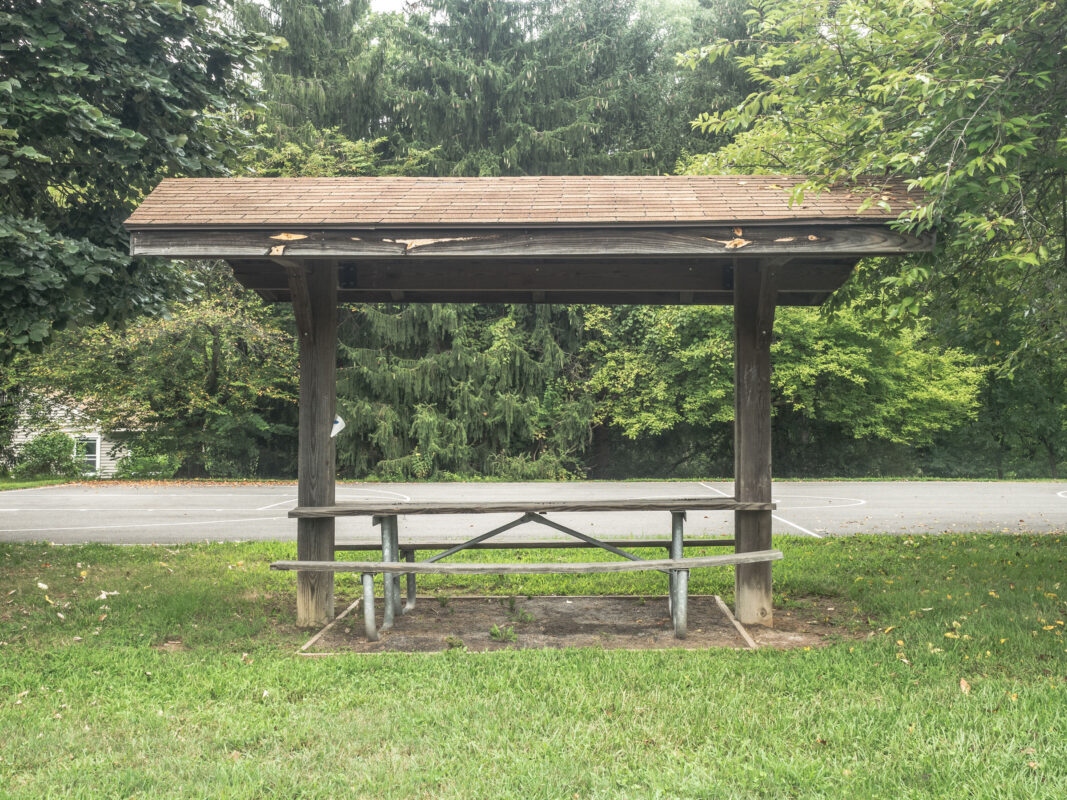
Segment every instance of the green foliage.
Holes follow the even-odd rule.
[[[400,158],[391,158],[385,151],[385,138],[353,141],[345,137],[338,128],[316,129],[309,124],[300,128],[300,138],[276,144],[272,143],[264,125],[257,131],[259,146],[248,150],[242,160],[243,167],[251,175],[266,177],[346,177],[418,174],[431,154],[409,147]]]
[[[85,327],[65,332],[42,356],[21,359],[15,370],[25,389],[57,393],[76,402],[119,439],[129,442],[138,456],[179,456],[185,476],[242,477],[257,474],[290,474],[293,470],[296,394],[295,348],[284,317],[235,285],[227,268],[205,263],[192,276],[205,284],[194,301],[177,305],[166,319],[141,318],[120,332],[105,326]]]
[[[1027,314],[1027,334],[1020,348],[1062,350],[1067,333],[1064,299],[1067,295],[1067,197],[1067,144],[1062,123],[1067,113],[1066,17],[1061,4],[1042,0],[1002,3],[985,0],[948,0],[916,3],[905,0],[762,0],[749,12],[750,34],[741,41],[720,39],[682,58],[691,66],[722,58],[733,59],[760,87],[734,108],[701,116],[695,124],[702,129],[736,136],[733,143],[712,154],[688,161],[686,171],[759,170],[798,172],[813,179],[797,193],[865,175],[903,177],[927,194],[915,208],[894,208],[902,228],[916,232],[938,230],[938,251],[934,256],[882,263],[869,273],[868,287],[877,287],[892,317],[928,314],[967,320],[977,329],[1001,301],[1021,300]],[[992,345],[998,331],[986,329],[986,340]]]
[[[571,477],[580,469],[579,456],[588,442],[592,403],[588,395],[568,389],[569,354],[577,347],[580,324],[573,311],[548,306],[380,305],[351,306],[340,324],[338,409],[349,425],[337,440],[338,466],[343,474],[357,476],[372,472],[388,480],[483,474],[519,479]]]
[[[253,115],[260,132],[279,148],[293,142],[311,143],[316,129],[334,129],[347,139],[358,140],[375,137],[388,103],[388,92],[383,90],[385,48],[375,43],[388,35],[387,25],[370,14],[368,0],[237,0],[238,17],[246,27],[272,37],[274,44],[266,54],[261,74],[264,106]]]
[[[181,467],[181,457],[168,453],[162,453],[154,454],[135,451],[119,459],[116,468],[116,477],[120,479],[149,479],[153,480],[173,478]]]
[[[410,5],[407,23],[399,28],[390,127],[405,145],[433,151],[429,166],[433,175],[459,175],[653,173],[669,168],[684,149],[711,145],[714,140],[687,130],[686,120],[695,114],[705,93],[734,96],[740,73],[712,66],[696,78],[677,75],[671,64],[675,52],[690,45],[695,30],[710,33],[735,4],[709,10],[692,3],[678,3],[666,14],[660,6],[629,0],[508,0],[425,0]]]
[[[21,480],[47,477],[51,476],[69,478],[78,477],[83,471],[75,455],[76,451],[74,439],[59,430],[41,434],[26,442],[21,449],[15,464],[11,471],[14,478]]]
[[[775,322],[776,336],[772,348],[772,395],[776,474],[788,474],[808,460],[851,439],[912,447],[930,445],[937,435],[972,419],[985,372],[964,352],[939,347],[916,328],[888,336],[874,324],[871,313],[846,309],[827,319],[804,309],[780,309]],[[720,452],[718,471],[728,474],[733,406],[733,317],[731,308],[672,307],[598,308],[587,310],[588,333],[584,353],[591,367],[587,387],[598,394],[597,420],[637,442],[673,434],[673,470],[692,458],[707,458],[708,452]]]
[[[77,321],[119,321],[142,311],[158,311],[178,287],[174,268],[160,262],[131,263],[121,223],[144,193],[164,174],[220,174],[243,141],[232,110],[251,95],[248,79],[261,40],[232,32],[217,8],[204,2],[50,0],[44,3],[0,3],[0,172],[0,360],[26,349],[39,350],[55,331]]]

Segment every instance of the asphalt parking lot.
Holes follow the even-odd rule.
[[[0,541],[100,542],[141,544],[233,540],[295,540],[296,523],[285,515],[295,504],[296,484],[233,485],[173,484],[140,485],[103,482],[0,492]],[[1067,482],[775,482],[774,533],[821,537],[872,533],[929,534],[964,532],[1067,532]],[[729,482],[569,482],[557,483],[388,484],[348,483],[337,485],[337,501],[380,498],[389,502],[419,500],[529,500],[719,496],[733,494]],[[663,512],[554,514],[553,518],[580,531],[603,537],[667,537],[670,529],[669,515]],[[508,521],[517,515],[400,517],[401,536],[408,539],[464,539]],[[733,530],[730,512],[690,512],[686,535],[729,536]],[[367,517],[338,519],[338,542],[377,541],[380,535]],[[554,538],[551,529],[526,526],[505,534],[501,538]]]

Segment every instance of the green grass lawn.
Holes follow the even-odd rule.
[[[18,480],[10,478],[0,478],[0,491],[35,488],[66,483],[70,483],[70,479],[64,478],[45,478],[22,480]]]
[[[300,658],[293,652],[308,635],[293,628],[294,574],[268,572],[270,560],[295,557],[290,544],[228,544],[163,547],[0,545],[0,797],[113,797],[772,798],[1067,798],[1067,570],[1061,536],[957,536],[776,540],[787,559],[775,566],[778,610],[833,596],[848,635],[823,647],[786,651],[523,651]],[[516,593],[663,593],[662,575],[625,573],[591,577],[541,576],[425,580],[426,591]],[[730,571],[694,573],[690,591],[733,595]],[[357,596],[356,578],[338,579],[340,600]],[[547,558],[602,558],[595,554],[550,551]],[[497,561],[500,551],[472,556]]]

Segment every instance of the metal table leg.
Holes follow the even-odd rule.
[[[687,638],[687,603],[689,570],[680,569],[674,571],[675,595],[672,611],[672,620],[676,638],[681,639]]]
[[[669,606],[676,637],[686,638],[687,613],[688,570],[671,570],[669,581]],[[669,557],[673,559],[682,559],[684,554],[684,523],[686,516],[685,511],[672,511],[672,536]]]
[[[400,585],[401,575],[393,574],[384,577],[391,579],[394,604],[394,619],[403,613],[403,600],[400,589]],[[401,556],[399,549],[399,535],[398,518],[392,515],[390,528],[391,546],[391,551],[395,560],[400,562]]]
[[[416,599],[416,577],[415,573],[406,573],[406,603],[401,611],[404,615],[414,610]],[[401,551],[401,555],[407,562],[412,563],[415,561],[415,550]]]
[[[391,574],[383,573],[383,579],[384,611],[383,615],[382,630],[390,629],[394,624],[396,608],[396,583]],[[397,562],[397,554],[393,548],[394,539],[393,532],[396,520],[396,516],[383,516],[380,520],[382,543],[382,562]]]
[[[370,573],[363,573],[361,577],[363,592],[363,600],[364,622],[366,635],[369,641],[378,641],[379,637],[375,622],[374,574]]]

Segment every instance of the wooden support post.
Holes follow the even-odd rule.
[[[735,498],[740,501],[771,502],[771,429],[770,354],[775,306],[775,277],[773,267],[763,263],[738,260],[735,269],[734,299],[735,310]],[[736,614],[742,624],[773,625],[771,563],[738,564],[735,568],[735,598]],[[771,511],[736,511],[735,516],[735,552],[740,553],[771,549]]]
[[[320,262],[312,265],[295,265],[287,268],[298,332],[300,372],[299,409],[298,499],[300,506],[327,506],[335,504],[335,451],[331,433],[336,405],[337,268],[335,263]],[[302,627],[320,626],[334,617],[334,581],[332,573],[298,571],[297,576],[297,626]],[[297,530],[297,561],[334,560],[334,518],[300,518]]]

